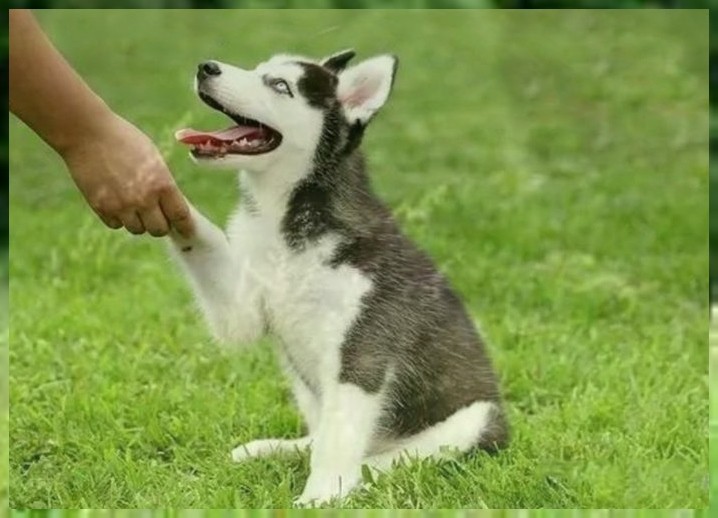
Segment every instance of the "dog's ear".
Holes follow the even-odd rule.
[[[355,51],[352,49],[346,49],[325,58],[321,61],[321,65],[337,74],[343,70],[351,59],[356,55]]]
[[[366,60],[340,73],[337,91],[337,96],[344,110],[345,115],[351,124],[359,123],[364,127],[386,102],[392,89],[398,65],[398,57],[391,55],[381,55]]]

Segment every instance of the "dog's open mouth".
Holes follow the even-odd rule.
[[[178,141],[189,146],[194,157],[199,158],[222,158],[229,154],[244,155],[256,155],[269,152],[277,148],[281,142],[282,138],[281,134],[272,128],[253,119],[229,112],[216,101],[207,95],[199,94],[204,102],[228,116],[237,124],[226,129],[217,131],[200,131],[188,128],[177,131],[175,137]]]

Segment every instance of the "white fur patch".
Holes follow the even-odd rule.
[[[388,451],[368,457],[365,463],[374,468],[381,470],[389,469],[395,461],[405,458],[409,459],[438,458],[449,455],[451,451],[463,453],[476,446],[481,436],[486,430],[490,423],[490,417],[495,404],[485,401],[479,401],[457,411],[445,420],[430,427],[396,444]]]
[[[302,377],[314,387],[326,386],[337,378],[339,369],[339,349],[349,328],[360,313],[362,298],[371,287],[371,281],[357,269],[344,265],[334,268],[326,265],[334,253],[336,242],[334,238],[326,237],[318,244],[299,254],[279,251],[270,260],[268,266],[274,273],[266,286],[265,298],[273,329],[282,342],[289,360]]]
[[[337,497],[346,496],[361,480],[361,466],[375,431],[375,424],[381,412],[383,399],[383,394],[367,394],[360,388],[351,384],[336,384],[331,391],[326,393],[322,402],[320,419],[313,446],[310,475],[303,492],[296,502],[300,505],[306,505],[314,501],[321,502]]]

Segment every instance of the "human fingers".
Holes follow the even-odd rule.
[[[162,211],[159,204],[156,204],[148,209],[143,210],[139,212],[139,216],[144,228],[149,232],[149,234],[156,237],[165,236],[169,230],[169,223]]]
[[[101,213],[96,211],[97,215],[103,222],[106,226],[112,229],[120,229],[123,225],[122,221],[119,218]]]
[[[192,220],[189,207],[184,197],[176,187],[175,187],[164,192],[160,198],[160,205],[165,216],[170,225],[174,228],[184,237],[190,237],[194,230],[194,223]]]
[[[122,214],[121,219],[123,226],[131,233],[137,235],[143,234],[145,230],[144,226],[139,216],[136,212],[132,211],[128,211]]]

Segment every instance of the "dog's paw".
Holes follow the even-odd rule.
[[[252,441],[241,445],[232,450],[231,457],[236,462],[242,462],[254,458],[259,458],[281,453],[299,453],[310,444],[307,437],[298,439],[261,439]]]
[[[231,455],[234,462],[242,462],[254,458],[259,458],[267,456],[273,453],[272,443],[276,443],[276,440],[268,439],[261,439],[248,442],[240,445],[232,450]]]
[[[326,498],[316,497],[303,493],[293,501],[293,508],[318,508],[325,504],[327,504],[331,501],[337,501],[340,497],[328,497]]]
[[[292,507],[295,508],[310,508],[315,506],[314,501],[305,499],[302,494],[302,496],[295,498],[292,503]]]
[[[294,502],[295,507],[305,507],[318,506],[333,500],[340,500],[346,496],[359,482],[359,477],[357,476],[335,474],[327,476],[316,476],[310,475],[303,492]]]
[[[338,492],[335,493],[331,492],[319,492],[314,494],[306,492],[306,489],[300,496],[293,501],[293,506],[297,508],[305,508],[320,507],[325,504],[333,502],[338,504],[342,498],[342,494]]]
[[[185,236],[179,233],[175,228],[171,228],[168,235],[171,240],[173,245],[181,252],[185,253],[190,252],[195,248],[196,242],[195,235]]]

